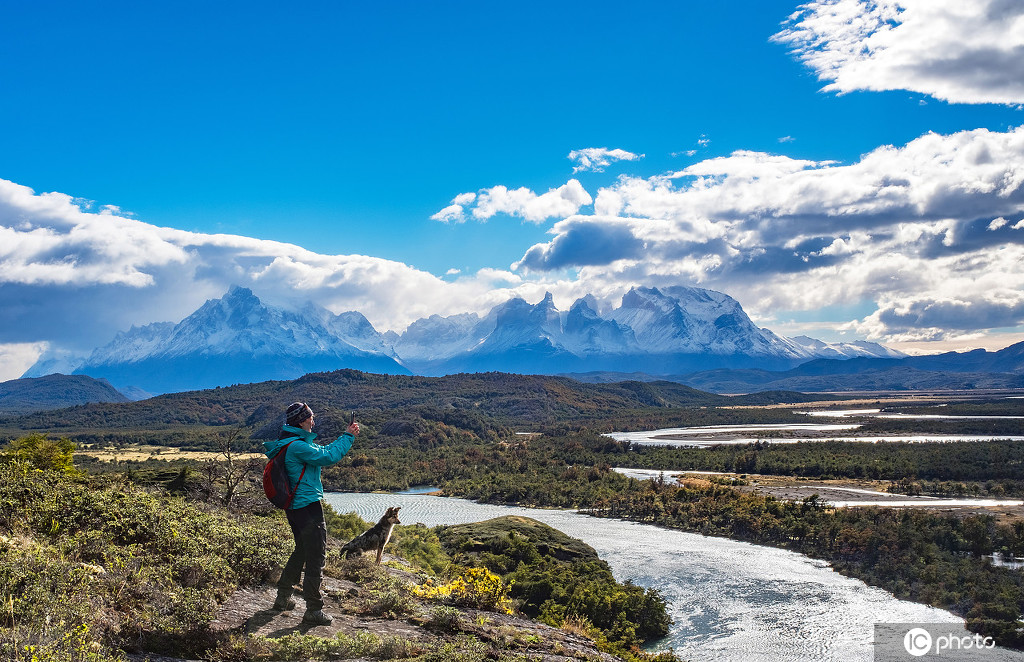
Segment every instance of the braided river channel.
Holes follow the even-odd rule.
[[[874,660],[874,624],[930,624],[961,636],[967,635],[962,620],[948,612],[896,598],[882,590],[832,571],[826,563],[789,551],[618,520],[595,518],[573,512],[478,504],[466,500],[420,494],[328,493],[324,498],[338,513],[356,512],[365,520],[376,521],[388,506],[401,506],[402,524],[422,523],[430,527],[474,522],[507,515],[529,516],[591,545],[610,566],[616,579],[658,589],[668,602],[673,623],[669,636],[650,645],[651,650],[673,649],[681,659],[743,661]],[[984,657],[975,658],[946,654],[943,659],[1024,660],[1024,653],[997,649],[983,651]]]

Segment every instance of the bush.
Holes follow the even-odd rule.
[[[499,576],[483,567],[461,568],[456,576],[449,581],[441,584],[436,584],[430,578],[416,589],[417,594],[428,599],[436,599],[460,606],[507,613],[511,614],[513,604],[509,596],[510,585],[505,583]]]
[[[73,456],[75,446],[70,439],[64,437],[54,440],[50,439],[46,434],[33,433],[9,443],[7,447],[3,449],[2,454],[6,459],[25,461],[35,468],[44,471],[56,471],[64,473],[74,473]]]
[[[453,606],[443,605],[435,608],[431,611],[430,618],[430,625],[439,629],[449,631],[456,631],[461,629],[461,611]]]

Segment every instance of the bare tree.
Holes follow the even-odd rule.
[[[252,441],[246,426],[236,426],[226,433],[218,436],[216,443],[219,457],[208,460],[204,468],[208,498],[213,498],[215,494],[224,505],[231,505],[233,501],[256,494],[264,463],[258,457],[245,457],[253,452]]]

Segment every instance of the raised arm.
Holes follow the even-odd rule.
[[[307,464],[318,466],[327,466],[337,463],[348,453],[352,446],[355,437],[350,433],[346,432],[333,442],[325,446],[307,443],[294,444],[289,450],[298,459]]]

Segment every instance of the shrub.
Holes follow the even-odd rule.
[[[430,618],[430,625],[443,630],[452,631],[456,631],[461,629],[461,611],[453,606],[443,605],[435,608],[431,611]]]
[[[411,564],[436,575],[441,574],[451,563],[451,559],[442,547],[437,531],[418,523],[410,526],[397,526],[391,543],[401,557]]]
[[[422,597],[439,600],[460,606],[502,612],[511,614],[513,603],[509,597],[510,585],[505,583],[499,576],[485,568],[472,567],[459,569],[459,574],[449,581],[441,584],[435,584],[433,580],[429,579],[416,588],[416,593]]]
[[[13,441],[1,452],[6,458],[21,460],[27,462],[37,469],[45,471],[55,471],[65,473],[74,473],[73,456],[75,446],[70,439],[64,437],[54,440],[50,439],[46,434],[33,433]]]

